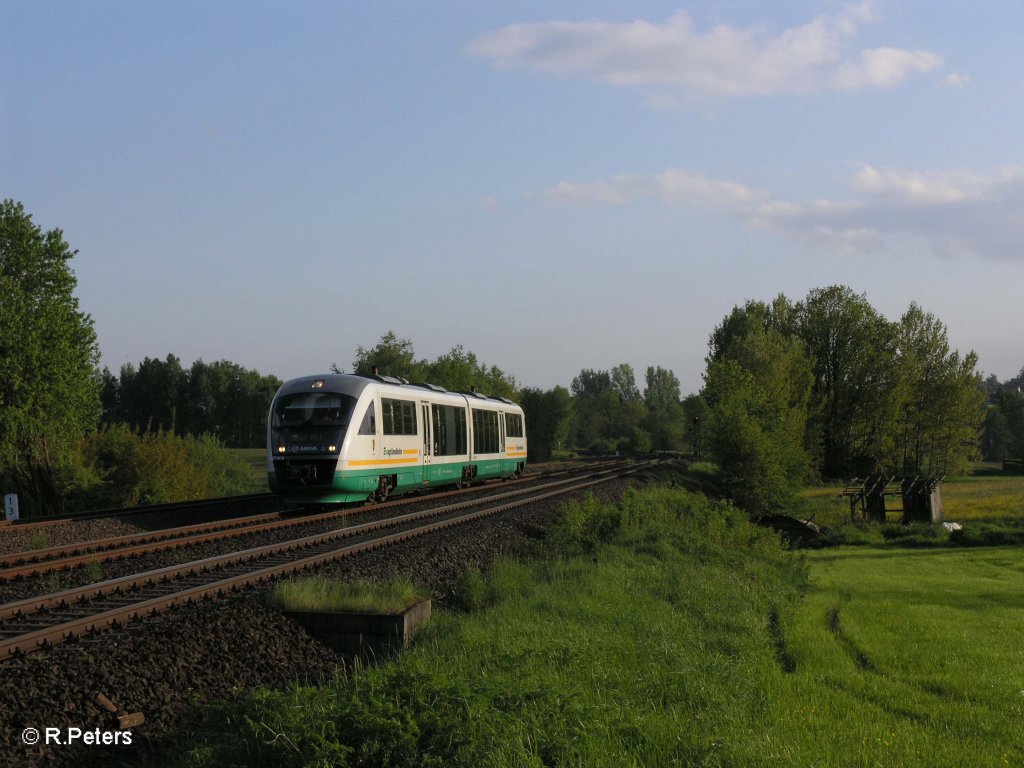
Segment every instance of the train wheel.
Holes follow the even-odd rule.
[[[390,483],[386,477],[383,476],[379,478],[378,488],[371,497],[374,502],[381,503],[387,499],[390,488]]]

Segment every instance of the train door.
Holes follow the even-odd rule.
[[[504,477],[506,470],[506,435],[505,412],[498,412],[498,435],[499,441],[498,450],[500,451],[499,470],[500,476]]]
[[[423,469],[422,482],[425,484],[430,481],[430,467],[432,463],[433,448],[431,412],[431,407],[429,403],[425,401],[421,401],[421,407],[423,434],[422,455],[422,471]]]

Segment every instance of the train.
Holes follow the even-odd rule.
[[[522,475],[528,459],[524,410],[510,399],[486,396],[475,391],[451,392],[439,386],[376,374],[324,374],[285,381],[272,400],[268,417],[267,466],[270,489],[289,501],[310,506],[384,500],[389,497],[436,486],[459,486],[495,478],[509,479]]]

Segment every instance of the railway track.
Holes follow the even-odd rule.
[[[0,658],[49,646],[97,630],[135,620],[175,606],[257,584],[325,562],[477,520],[487,516],[603,483],[633,473],[656,462],[630,466],[600,469],[581,476],[551,481],[535,487],[511,489],[502,493],[413,512],[278,543],[266,545],[137,574],[0,606]]]
[[[313,514],[300,514],[303,510],[298,508],[177,527],[160,529],[149,532],[88,540],[67,545],[9,553],[0,556],[0,582],[43,575],[91,563],[101,563],[254,534],[308,526],[372,510],[394,509],[401,506],[493,490],[493,484],[433,493],[426,497],[418,495],[388,501],[383,504],[339,509]],[[554,477],[571,473],[571,469],[553,471],[506,482],[506,486],[533,483],[544,477]]]
[[[33,517],[12,521],[0,521],[0,530],[28,530],[72,522],[114,517],[119,518],[145,514],[158,513],[166,514],[182,511],[191,511],[206,508],[228,507],[273,501],[276,497],[273,493],[264,493],[160,504],[69,513],[40,517]]]
[[[203,509],[231,508],[236,506],[271,503],[281,498],[272,492],[179,502],[146,505],[133,507],[86,511],[39,517],[24,518],[16,521],[0,520],[0,534],[4,531],[22,531],[48,527],[56,525],[107,518],[130,518],[134,516],[158,513],[166,515],[181,512],[192,512]],[[550,470],[537,470],[528,466],[526,472],[527,477],[536,477],[606,464],[621,463],[613,459],[575,459],[559,463],[558,468]]]

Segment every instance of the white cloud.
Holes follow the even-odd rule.
[[[482,36],[469,44],[468,51],[504,66],[524,66],[559,75],[581,75],[614,84],[675,89],[692,98],[756,96],[896,86],[913,73],[929,72],[942,66],[942,58],[935,53],[886,47],[847,54],[848,40],[856,35],[860,25],[874,19],[873,5],[864,2],[773,35],[761,27],[741,29],[721,24],[701,34],[686,11],[676,13],[660,24],[639,20],[624,24],[596,20],[576,22],[558,21],[511,25]]]
[[[891,244],[898,238],[914,238],[925,242],[937,254],[945,256],[968,255],[1000,259],[1024,259],[1024,218],[1019,214],[1024,201],[1024,168],[1008,166],[985,172],[966,170],[927,171],[881,170],[866,165],[852,177],[850,187],[857,199],[845,202],[821,201],[810,203],[767,203],[750,210],[748,217],[752,224],[797,236],[824,240],[849,251],[877,250]]]
[[[697,171],[675,168],[647,176],[623,174],[589,182],[561,182],[544,193],[546,203],[568,205],[627,205],[651,198],[667,204],[707,206],[735,215],[752,226],[819,243],[851,253],[894,248],[908,238],[926,243],[935,253],[944,256],[970,255],[998,259],[1024,259],[1024,167],[1007,166],[984,172],[969,169],[941,170],[880,169],[864,164],[849,180],[847,200],[824,199],[806,202],[786,201],[734,181],[711,179]]]
[[[545,192],[546,202],[557,204],[590,205],[624,205],[646,198],[655,199],[670,203],[685,203],[701,205],[730,206],[750,202],[761,194],[739,183],[709,179],[700,172],[676,168],[672,168],[660,173],[646,176],[622,174],[593,182],[560,182]]]

